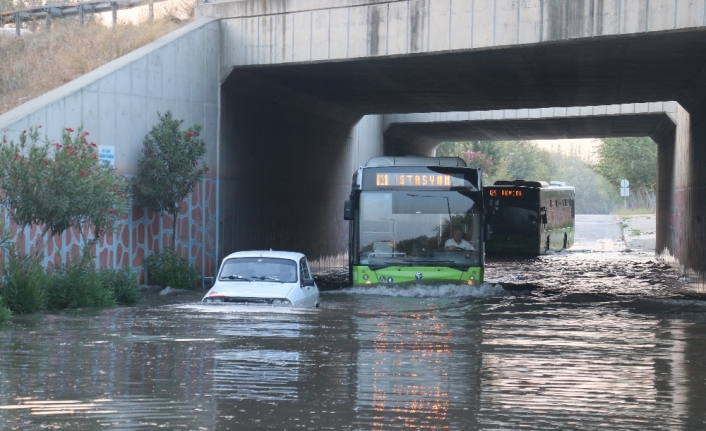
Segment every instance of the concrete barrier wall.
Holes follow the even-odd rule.
[[[217,159],[219,31],[218,21],[203,19],[191,24],[0,116],[0,127],[12,140],[31,126],[41,125],[49,139],[60,139],[62,128],[82,126],[98,145],[114,147],[116,171],[128,175],[135,173],[144,137],[158,120],[157,112],[171,110],[175,117],[184,120],[185,125],[200,124],[204,126],[202,136],[207,144],[206,162],[210,168],[209,176],[183,203],[178,228],[177,243],[183,255],[188,255],[192,262],[203,268],[204,275],[212,275],[215,269],[217,234],[217,206],[218,170]],[[170,243],[172,228],[170,217],[145,212],[134,206],[114,233],[96,248],[99,266],[119,267],[126,266],[141,269],[144,256]],[[78,247],[79,237],[69,231],[63,238],[55,238],[51,250],[63,250],[64,254]],[[37,229],[30,229],[24,236],[25,246],[29,247],[37,238]]]
[[[196,9],[196,17],[213,17],[223,19],[224,38],[234,43],[224,48],[222,66],[224,75],[231,66],[348,59],[489,48],[582,38],[604,37],[700,27],[706,25],[705,0],[520,0],[339,0],[333,1],[311,0],[242,0],[201,4]]]

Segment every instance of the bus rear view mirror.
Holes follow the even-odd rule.
[[[493,228],[491,224],[486,224],[485,227],[485,239],[484,237],[485,242],[492,242],[493,240]]]
[[[350,200],[348,200],[344,202],[344,220],[353,220],[353,215],[352,204]]]

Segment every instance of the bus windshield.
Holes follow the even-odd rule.
[[[448,266],[464,270],[480,263],[481,244],[479,240],[481,219],[476,203],[468,192],[456,191],[363,191],[360,196],[359,250],[355,259],[357,263],[376,268],[391,266]]]

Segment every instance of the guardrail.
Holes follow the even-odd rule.
[[[127,9],[139,6],[149,5],[149,15],[152,20],[154,16],[153,7],[153,3],[166,0],[104,0],[102,1],[92,1],[76,3],[57,3],[3,12],[0,13],[0,26],[14,23],[16,30],[15,34],[20,35],[22,22],[45,19],[49,28],[53,17],[79,16],[79,22],[83,26],[85,13],[99,13],[112,11],[112,15],[113,27],[117,22],[117,11],[120,9]]]

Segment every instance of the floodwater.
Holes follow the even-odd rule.
[[[616,237],[614,220],[582,217],[574,249],[538,259],[494,261],[488,264],[486,285],[473,289],[452,286],[354,289],[322,292],[322,308],[310,310],[248,306],[204,306],[194,303],[155,305],[16,317],[0,327],[0,430],[68,429],[73,430],[249,430],[254,429],[379,430],[402,429],[455,430],[493,429],[694,430],[706,429],[706,301],[679,288],[677,275],[647,254],[625,253]]]

